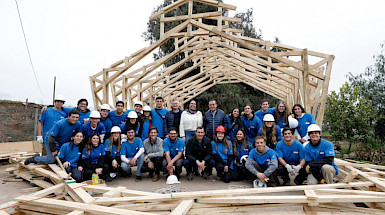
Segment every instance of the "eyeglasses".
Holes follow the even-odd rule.
[[[169,133],[169,135],[177,135],[177,133]]]

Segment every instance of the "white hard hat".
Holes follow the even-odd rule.
[[[100,110],[111,110],[109,105],[107,104],[103,104],[100,106]]]
[[[264,122],[274,122],[275,120],[273,115],[271,114],[266,114],[263,119]]]
[[[88,116],[91,118],[101,118],[101,116],[99,112],[97,111],[91,111],[90,115]]]
[[[143,111],[151,111],[151,110],[150,106],[146,105],[145,107],[144,105]]]
[[[143,106],[143,103],[141,101],[137,101],[134,103],[134,107],[135,105],[139,105]]]
[[[61,101],[65,102],[65,97],[62,95],[58,95],[55,97],[55,101]]]
[[[127,117],[130,118],[136,118],[134,119],[138,118],[138,116],[136,112],[135,111],[131,111],[129,112]]]
[[[312,124],[308,126],[307,134],[308,133],[315,131],[319,131],[321,133],[322,130],[321,129],[318,125],[314,124]]]
[[[181,182],[177,180],[179,179],[174,175],[169,175],[171,176],[168,176],[166,183],[167,184],[174,184],[179,183]]]
[[[242,162],[246,162],[246,161],[248,157],[248,155],[243,155],[240,160]]]
[[[256,178],[253,182],[253,187],[256,188],[265,188],[267,187],[267,183],[266,182],[262,182],[259,178],[257,180]]]
[[[288,117],[289,126],[292,130],[293,129],[298,127],[298,120],[294,118],[291,116]]]
[[[121,130],[119,126],[114,126],[113,128],[112,126],[111,133],[117,132],[121,132]]]

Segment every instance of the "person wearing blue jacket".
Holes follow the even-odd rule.
[[[150,107],[146,105],[143,109],[143,114],[139,117],[141,118],[140,123],[141,121],[139,131],[138,133],[141,133],[141,136],[140,136],[142,140],[143,141],[149,137],[149,131],[152,126],[152,122],[151,109]]]
[[[89,180],[91,179],[93,174],[97,174],[101,179],[106,180],[106,178],[108,166],[105,162],[105,147],[102,143],[101,145],[101,140],[98,134],[92,134],[82,151],[82,156],[80,161],[79,164],[80,167],[78,169],[83,172],[83,180]]]
[[[292,113],[293,113],[298,122],[298,126],[296,130],[297,130],[296,136],[299,141],[299,142],[304,143],[308,141],[309,139],[308,133],[307,131],[308,127],[312,124],[315,124],[315,120],[313,116],[310,114],[305,112],[304,108],[299,104],[295,104],[292,109]]]
[[[334,161],[335,153],[334,149],[334,145],[330,142],[326,140],[321,138],[321,134],[322,130],[318,125],[313,124],[308,127],[308,135],[310,136],[310,140],[308,144],[304,147],[304,151],[306,164],[305,169],[307,173],[311,173],[317,180],[319,183],[324,184],[322,183],[333,184],[333,179],[339,172],[338,168]]]
[[[282,140],[282,136],[281,129],[277,126],[276,126],[274,117],[270,114],[266,114],[264,117],[263,121],[263,125],[261,129],[259,130],[258,135],[258,136],[262,136],[266,141],[266,145],[270,148],[274,150],[276,149],[276,144],[280,141]]]
[[[276,152],[267,146],[264,138],[258,135],[255,139],[255,148],[250,152],[246,162],[246,167],[251,173],[255,179],[259,179],[262,182],[267,182],[267,186],[275,187],[278,180],[277,177],[278,160],[277,159]]]
[[[140,128],[141,122],[140,124],[140,120],[138,120],[138,116],[134,111],[130,111],[127,117],[127,121],[120,125],[120,127],[122,134],[126,134],[128,130],[128,128],[133,128],[135,132],[135,136],[141,138]]]
[[[103,142],[110,137],[111,133],[112,126],[112,122],[108,117],[109,112],[110,110],[110,106],[108,104],[104,104],[100,106],[100,113],[101,117],[100,121],[104,126],[106,131]]]
[[[77,183],[80,183],[82,179],[82,175],[80,170],[78,168],[78,162],[81,156],[81,147],[83,139],[83,133],[80,131],[76,131],[72,134],[71,141],[64,144],[61,148],[59,152],[58,156],[61,162],[67,173],[72,173],[72,178],[76,180]]]
[[[72,109],[69,113],[68,117],[65,119],[59,120],[51,129],[46,137],[44,141],[49,143],[46,149],[47,155],[45,156],[34,156],[29,158],[25,160],[24,164],[27,165],[30,163],[34,163],[51,164],[56,162],[55,155],[56,157],[58,153],[63,144],[69,142],[71,139],[73,132],[80,130],[81,125],[78,121],[79,117],[79,111],[76,109]]]
[[[156,100],[156,107],[151,110],[152,121],[152,125],[158,129],[158,137],[162,138],[163,139],[165,135],[164,134],[163,125],[166,114],[168,111],[167,109],[163,108],[163,105],[164,101],[162,97],[156,97],[155,102]]]
[[[87,99],[83,98],[78,101],[77,106],[75,109],[77,109],[79,112],[80,113],[79,120],[80,123],[83,124],[89,121],[89,116],[91,111],[88,108],[88,103]]]
[[[223,126],[219,126],[216,130],[216,134],[214,138],[214,141],[212,141],[213,156],[215,163],[215,168],[217,172],[217,176],[221,181],[222,179],[225,183],[229,183],[232,180],[237,180],[237,177],[235,169],[234,171],[233,160],[233,152],[232,143],[226,138],[225,137],[225,129]]]
[[[234,142],[238,130],[242,128],[242,124],[241,119],[240,112],[239,108],[234,108],[231,113],[227,116],[226,117],[227,123],[226,132],[226,136],[228,136],[231,142]]]
[[[290,116],[290,111],[285,101],[279,101],[276,106],[275,108],[274,115],[276,125],[277,125],[282,129],[286,127],[289,127],[289,121],[288,117]]]
[[[298,174],[294,180],[294,183],[298,185],[302,184],[305,179],[306,181],[307,175],[304,167],[305,165],[304,152],[303,145],[299,142],[293,139],[293,130],[286,126],[283,130],[283,140],[278,143],[276,149],[277,156],[278,158],[279,164],[278,171],[280,176],[281,174],[283,181],[283,185],[287,185],[290,181],[289,173],[292,175]]]
[[[217,104],[215,100],[211,100],[210,102],[209,100],[209,109],[205,114],[203,120],[203,127],[205,130],[206,137],[208,137],[212,141],[214,137],[214,133],[217,127],[221,125],[226,128],[228,125],[225,112],[223,110],[217,109]]]
[[[80,129],[84,135],[84,139],[87,141],[90,136],[95,133],[99,135],[101,139],[102,144],[103,142],[105,133],[106,133],[105,127],[100,121],[100,117],[101,119],[100,113],[97,111],[92,111],[90,115],[89,114],[90,120],[90,121],[82,125]]]
[[[105,148],[106,155],[105,164],[106,162],[108,166],[107,175],[107,181],[110,181],[117,176],[117,175],[121,162],[120,154],[122,145],[121,132],[120,128],[118,126],[114,126],[111,130],[111,134],[110,138],[106,140],[104,144]]]
[[[127,117],[128,113],[126,112],[124,112],[124,102],[122,101],[117,101],[115,105],[115,110],[109,112],[108,118],[112,121],[112,126],[119,126],[123,123],[124,123]]]
[[[262,121],[257,117],[253,114],[252,109],[250,105],[246,105],[244,108],[244,115],[241,117],[242,127],[245,132],[247,138],[249,142],[254,142],[255,137],[257,136],[258,132],[262,127]]]
[[[253,148],[253,144],[249,141],[247,139],[244,131],[241,129],[236,133],[236,137],[233,143],[234,164],[234,167],[240,180],[247,180],[251,179],[251,175],[249,171],[247,169],[245,165],[250,152],[251,152]]]
[[[263,117],[267,114],[274,114],[275,108],[269,108],[269,103],[267,99],[263,99],[261,102],[261,109],[259,111],[255,112],[255,116],[256,116],[262,121],[263,121]]]

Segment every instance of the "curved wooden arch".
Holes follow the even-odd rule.
[[[96,109],[103,103],[113,105],[117,100],[122,100],[128,108],[132,108],[135,101],[139,100],[152,105],[154,100],[157,96],[163,96],[168,107],[172,98],[178,98],[183,104],[217,84],[234,83],[244,83],[287,102],[290,107],[297,103],[302,104],[306,110],[315,116],[317,124],[322,123],[331,71],[334,56],[303,49],[242,36],[243,31],[229,27],[229,22],[240,22],[240,19],[222,16],[222,9],[235,10],[235,6],[226,4],[211,0],[179,0],[151,16],[150,19],[160,18],[160,29],[161,35],[158,41],[113,64],[108,68],[90,77],[94,103]],[[174,40],[175,51],[155,61],[135,69],[134,66],[138,66],[144,57],[150,54],[168,40]],[[197,2],[216,6],[219,10],[215,12],[193,14],[193,2]],[[174,17],[165,17],[166,13],[176,9],[184,4],[188,4],[188,14]],[[166,68],[162,66],[171,59],[181,53],[184,54],[184,58],[178,62]],[[165,22],[183,21],[182,23],[167,31],[163,28]],[[217,26],[209,25],[202,23],[203,19],[217,20]],[[187,62],[193,62],[192,66],[181,71],[175,72]],[[186,78],[192,71],[194,75]]]

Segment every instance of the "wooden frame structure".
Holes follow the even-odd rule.
[[[223,9],[236,10],[236,6],[230,5],[212,0],[179,0],[150,16],[150,20],[160,19],[160,39],[154,43],[113,64],[109,67],[90,77],[94,104],[96,109],[102,104],[110,104],[112,108],[116,101],[121,100],[125,103],[127,108],[132,108],[135,101],[140,100],[153,106],[155,97],[162,96],[169,107],[171,99],[178,98],[182,105],[217,84],[234,83],[242,82],[271,95],[287,102],[290,107],[297,103],[302,104],[306,110],[315,116],[317,125],[322,123],[325,108],[330,77],[334,56],[313,51],[242,36],[242,30],[231,28],[229,23],[240,23],[240,19],[223,16]],[[168,40],[173,40],[175,48],[173,52],[151,63],[138,67],[144,57],[148,56]],[[217,7],[219,11],[193,14],[193,8],[196,3],[211,5]],[[188,5],[188,14],[172,17],[165,17],[168,13],[186,4]],[[165,68],[164,64],[177,55],[183,53],[185,57],[177,63]],[[165,29],[165,22],[179,22],[180,24],[171,29]],[[209,25],[202,23],[204,19],[216,20],[217,25]],[[181,71],[175,72],[187,62],[192,62],[192,66]],[[186,79],[185,76],[195,70],[200,72]]]

